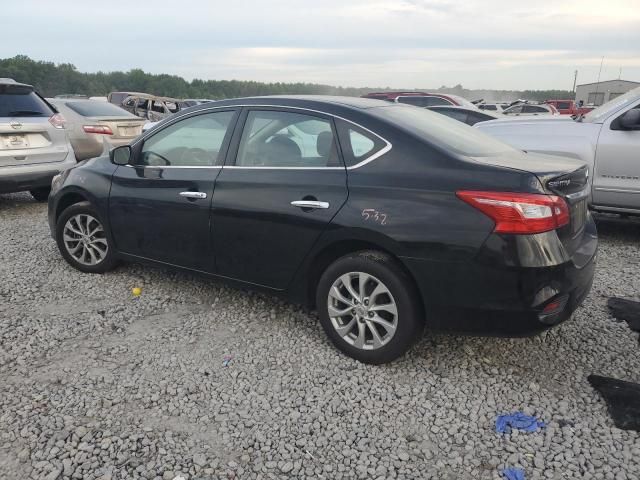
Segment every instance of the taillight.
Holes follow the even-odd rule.
[[[110,127],[109,126],[101,125],[84,125],[83,130],[87,133],[113,135],[113,133]]]
[[[59,113],[55,114],[49,118],[49,121],[55,128],[60,129],[64,129],[65,127],[65,120],[63,116]]]
[[[455,194],[462,200],[481,211],[495,221],[494,231],[498,233],[515,234],[534,234],[554,230],[568,224],[570,220],[569,210],[567,204],[563,198],[554,195],[476,191],[459,191]]]

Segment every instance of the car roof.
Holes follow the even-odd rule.
[[[320,95],[276,95],[272,96],[260,96],[239,98],[215,101],[193,107],[194,111],[198,109],[209,109],[215,106],[253,105],[302,107],[312,109],[332,106],[346,108],[353,110],[364,110],[375,108],[392,107],[394,104],[376,99],[356,97]]]
[[[24,87],[25,87],[33,89],[35,88],[31,85],[17,82],[13,79],[9,78],[0,78],[0,84],[4,85],[8,85]]]

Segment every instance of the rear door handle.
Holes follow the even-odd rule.
[[[330,205],[328,202],[319,201],[305,200],[300,200],[296,201],[291,201],[291,205],[301,208],[306,209],[304,208],[313,209],[328,209]]]
[[[207,198],[207,194],[203,192],[184,191],[179,193],[180,196],[185,198],[192,199],[203,199]]]

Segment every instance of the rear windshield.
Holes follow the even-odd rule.
[[[474,128],[440,114],[424,109],[401,105],[396,105],[387,107],[379,107],[369,111],[375,111],[380,117],[397,125],[405,130],[425,139],[430,143],[464,156],[477,157],[492,156],[508,152],[517,151],[511,147],[493,138]]]
[[[98,101],[76,101],[72,102],[65,102],[66,106],[80,115],[86,117],[98,117],[102,116],[121,117],[130,117],[137,118],[136,116],[117,106],[110,103]]]
[[[31,88],[8,85],[0,85],[0,117],[51,117],[54,113],[44,101],[39,96],[35,94]]]

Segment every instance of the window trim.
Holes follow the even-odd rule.
[[[446,106],[458,106],[447,98],[437,95],[401,95],[396,97],[395,102],[396,103],[411,105],[409,103],[400,102],[399,99],[404,98],[437,98],[446,102],[446,103],[439,105]],[[415,105],[411,106],[416,106],[419,108],[427,108],[431,106],[440,106],[438,105],[421,106]]]
[[[387,140],[383,137],[358,123],[335,114],[309,108],[283,105],[247,104],[237,104],[235,105],[211,106],[195,112],[184,113],[180,115],[175,114],[168,119],[168,123],[157,130],[154,128],[148,131],[132,144],[134,151],[149,138],[165,128],[182,119],[187,117],[224,109],[240,111],[244,109],[258,107],[280,109],[287,109],[312,112],[339,119],[354,125],[364,130],[381,139],[386,144],[382,149],[352,166],[334,167],[247,167],[226,165],[226,157],[231,149],[229,148],[225,156],[225,164],[219,166],[193,167],[191,168],[216,168],[253,169],[270,169],[274,170],[281,169],[324,170],[353,170],[361,167],[375,160],[381,156],[389,152],[393,147],[392,143]],[[238,120],[234,126],[234,132],[231,143],[238,132],[242,133],[242,129],[238,128]],[[144,168],[188,168],[186,167],[147,167]]]
[[[131,144],[131,147],[136,159],[141,155],[145,142],[181,120],[213,113],[222,113],[229,111],[234,113],[222,143],[220,153],[224,152],[221,164],[217,165],[186,165],[182,166],[178,165],[151,165],[129,164],[124,166],[134,168],[165,169],[220,169],[223,167],[230,149],[231,142],[237,126],[240,109],[234,106],[217,107],[214,111],[204,110],[200,110],[175,117],[170,117],[170,121],[165,125],[158,129],[152,129],[148,134],[144,135]]]
[[[237,128],[237,139],[233,142],[232,157],[233,164],[227,165],[225,160],[224,168],[235,169],[244,169],[267,170],[277,169],[286,170],[345,170],[345,163],[335,122],[332,116],[321,112],[316,112],[312,115],[306,114],[308,116],[328,121],[334,138],[336,151],[343,166],[333,167],[326,166],[322,167],[266,166],[256,166],[236,165],[241,144],[249,114],[254,111],[271,111],[305,115],[296,111],[287,111],[288,107],[260,107],[256,106],[256,108],[249,107],[245,107],[241,113]]]

